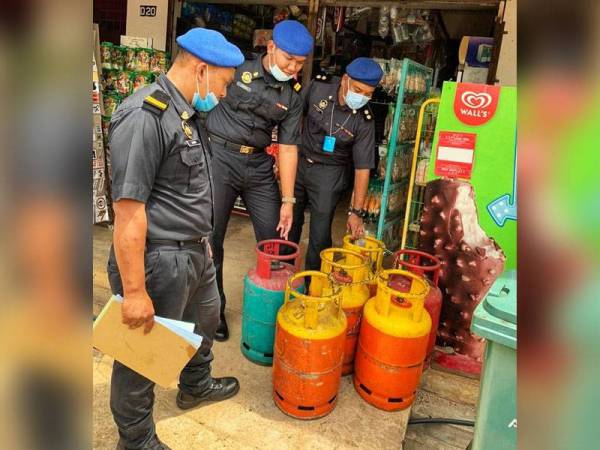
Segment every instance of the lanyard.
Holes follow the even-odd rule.
[[[348,121],[352,114],[350,112],[342,124],[337,128],[335,132],[333,130],[333,118],[335,106],[336,102],[332,101],[332,108],[331,112],[330,129],[329,136],[333,136],[338,133],[341,129],[343,129],[345,125]]]

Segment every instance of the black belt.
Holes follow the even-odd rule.
[[[219,136],[212,134],[209,135],[209,140],[217,143],[224,146],[226,148],[244,154],[251,154],[260,153],[264,152],[264,148],[260,148],[243,145],[232,142],[222,138]]]
[[[155,239],[151,239],[147,240],[147,243],[153,245],[158,245],[173,246],[181,248],[205,244],[209,242],[209,237],[202,237],[204,238],[189,240],[177,240]]]

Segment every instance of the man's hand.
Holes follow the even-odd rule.
[[[352,235],[352,239],[357,239],[363,236],[364,232],[363,220],[355,214],[350,214],[348,218],[347,225],[347,231]]]
[[[280,210],[280,220],[276,230],[280,233],[280,237],[287,240],[289,232],[291,229],[293,218],[293,204],[289,203],[283,203]]]
[[[144,335],[150,332],[154,323],[154,309],[152,301],[145,290],[144,292],[138,295],[133,295],[125,296],[122,305],[122,323],[129,325],[129,329],[134,329],[144,325]]]

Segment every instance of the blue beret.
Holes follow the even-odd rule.
[[[209,64],[221,67],[236,67],[240,65],[244,62],[244,57],[241,51],[238,47],[231,43],[220,33],[214,30],[197,27],[190,30],[176,39],[177,44],[182,48],[203,61]]]
[[[362,82],[371,86],[377,86],[383,76],[383,72],[380,66],[372,58],[360,57],[355,59],[347,66],[346,71],[349,77],[357,81]]]
[[[313,50],[313,38],[306,27],[298,21],[292,20],[285,20],[278,23],[273,30],[273,40],[277,47],[292,55],[299,56],[306,56]]]

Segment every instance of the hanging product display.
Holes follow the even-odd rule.
[[[251,361],[268,365],[272,364],[273,356],[273,347],[277,312],[284,301],[284,294],[288,279],[296,272],[300,264],[300,251],[298,246],[292,242],[280,240],[267,240],[258,243],[256,247],[257,261],[257,266],[249,271],[244,279],[244,287],[242,317],[241,351]],[[300,279],[291,287],[303,293],[304,287]],[[288,263],[295,261],[295,265]]]
[[[336,406],[341,377],[347,321],[341,306],[340,290],[327,275],[317,271],[298,272],[289,279],[285,294],[285,302],[278,312],[274,350],[273,369],[273,397],[276,404],[283,412],[293,417],[303,419],[313,419],[329,414]],[[311,281],[308,295],[298,292],[293,288],[299,280]]]
[[[347,325],[342,375],[350,374],[353,370],[355,352],[364,304],[370,297],[368,283],[370,272],[370,262],[367,257],[350,250],[339,248],[329,248],[321,252],[321,272],[331,275],[333,282],[339,285],[341,295],[342,307],[347,319]]]
[[[426,281],[413,273],[400,270],[383,270],[379,276],[377,294],[366,303],[359,338],[355,362],[354,385],[359,395],[369,403],[378,408],[389,411],[406,409],[413,403],[423,369],[431,327],[431,319],[423,304],[429,288]],[[402,276],[411,281],[408,292],[401,292],[389,286],[391,276]]]
[[[383,133],[387,138],[379,148],[380,158],[375,177],[370,179],[366,201],[365,232],[383,241],[387,249],[394,250],[400,246],[404,214],[406,209],[406,199],[412,159],[411,149],[415,140],[417,128],[419,107],[427,98],[432,80],[433,70],[409,59],[399,60],[377,60],[384,72],[381,87],[384,92],[393,98],[394,102],[389,104]]]

